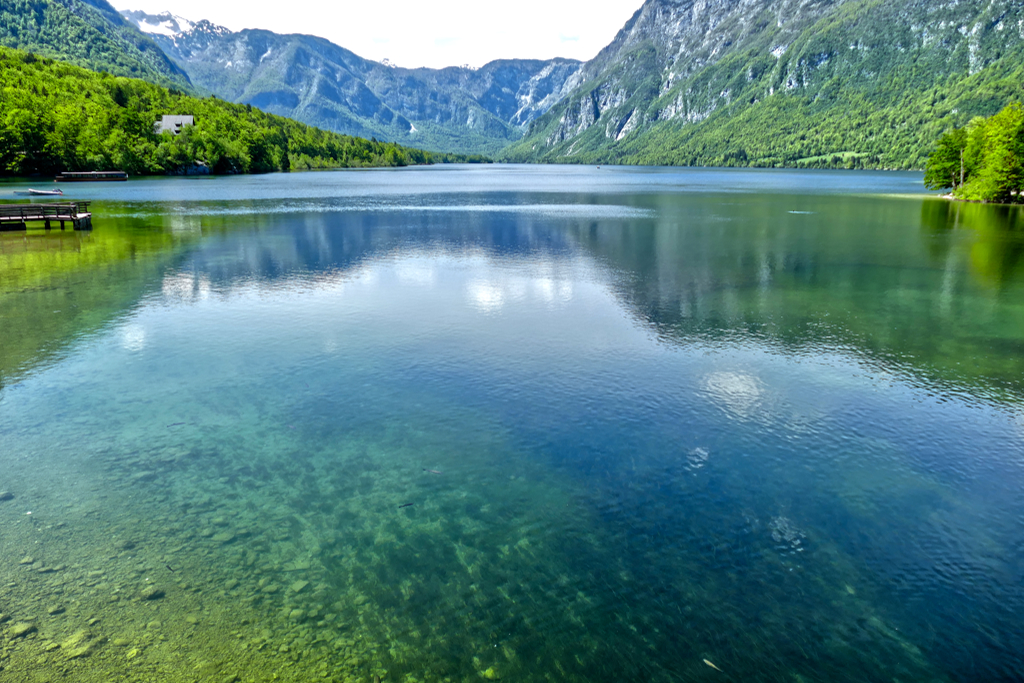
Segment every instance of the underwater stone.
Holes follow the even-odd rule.
[[[36,627],[34,624],[26,622],[19,622],[12,625],[10,629],[10,634],[11,638],[16,638],[23,637],[31,633],[36,631]]]
[[[212,536],[211,541],[218,542],[224,544],[229,543],[235,539],[235,534],[231,532],[224,532],[218,533]]]
[[[77,631],[66,640],[60,644],[60,647],[65,650],[73,650],[82,646],[85,642],[89,640],[89,634],[87,630],[82,629]]]
[[[99,644],[99,639],[94,641],[91,641],[75,649],[68,651],[67,654],[68,659],[75,659],[88,656],[96,650]]]
[[[62,613],[66,610],[63,606],[57,605],[51,605],[47,607],[47,613],[50,615],[57,615]]]
[[[33,557],[31,556],[26,556],[21,561],[20,559],[19,564],[24,565],[30,565],[34,563],[35,561]]]
[[[14,494],[8,491],[2,491],[0,494],[0,501],[8,501],[14,499]]]
[[[309,582],[304,580],[297,580],[290,585],[289,590],[294,593],[299,593],[306,588],[309,584]]]
[[[153,600],[162,598],[165,596],[165,592],[157,586],[149,586],[142,591],[140,595],[141,599],[146,600]]]

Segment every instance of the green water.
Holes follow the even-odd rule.
[[[0,677],[12,681],[387,681],[1013,681],[1024,677],[1024,408],[1024,274],[1018,209],[949,203],[924,196],[914,174],[498,167],[141,181],[76,189],[96,213],[93,233],[0,233],[0,489],[13,495],[0,506]]]

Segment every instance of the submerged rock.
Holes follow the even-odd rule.
[[[9,633],[11,638],[16,638],[23,637],[38,630],[34,624],[27,622],[17,622],[11,626]]]
[[[0,491],[0,501],[8,501],[14,499],[14,494],[8,491]]]
[[[80,629],[73,634],[67,639],[60,644],[60,646],[63,650],[68,651],[73,650],[80,647],[84,644],[89,641],[90,637],[89,632],[84,629]]]
[[[156,600],[165,597],[165,592],[157,586],[149,586],[143,590],[140,594],[141,599],[146,600]]]
[[[211,537],[211,541],[220,543],[225,544],[229,543],[235,539],[235,534],[229,531],[225,531],[216,534]]]

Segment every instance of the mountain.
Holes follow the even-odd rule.
[[[1018,0],[959,0],[944,3],[916,0],[647,0],[600,55],[585,64],[563,90],[561,101],[532,123],[526,136],[503,152],[506,160],[589,163],[919,168],[940,133],[977,115],[990,115],[1020,96],[1024,68],[1024,5]]]
[[[373,141],[324,131],[241,104],[229,103],[214,97],[199,98],[138,79],[123,78],[95,72],[31,53],[0,47],[0,176],[50,175],[60,171],[124,170],[132,175],[164,174],[259,173],[297,169],[410,165],[471,159],[413,149],[387,142]],[[194,118],[176,132],[156,132],[154,124],[171,111]]]
[[[497,60],[477,69],[463,67],[407,69],[365,59],[324,39],[306,35],[281,35],[270,31],[247,29],[236,33],[205,20],[192,23],[168,13],[153,15],[137,11],[123,13],[126,19],[150,36],[188,74],[194,84],[224,99],[247,104],[312,125],[351,135],[376,137],[431,150],[493,154],[522,136],[528,124],[554,104],[581,66],[576,60]]]
[[[142,33],[104,0],[0,0],[0,45],[26,50],[43,56],[70,62],[92,70],[108,72],[115,75],[140,78],[165,86],[191,90],[191,85],[185,72],[168,58],[152,39]]]

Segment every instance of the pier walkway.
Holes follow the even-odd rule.
[[[44,229],[50,229],[53,223],[59,223],[61,230],[65,229],[65,224],[69,223],[74,230],[90,230],[92,226],[91,219],[92,215],[88,210],[90,202],[84,201],[71,202],[27,204],[0,204],[0,231],[27,230],[30,223],[43,223]]]

